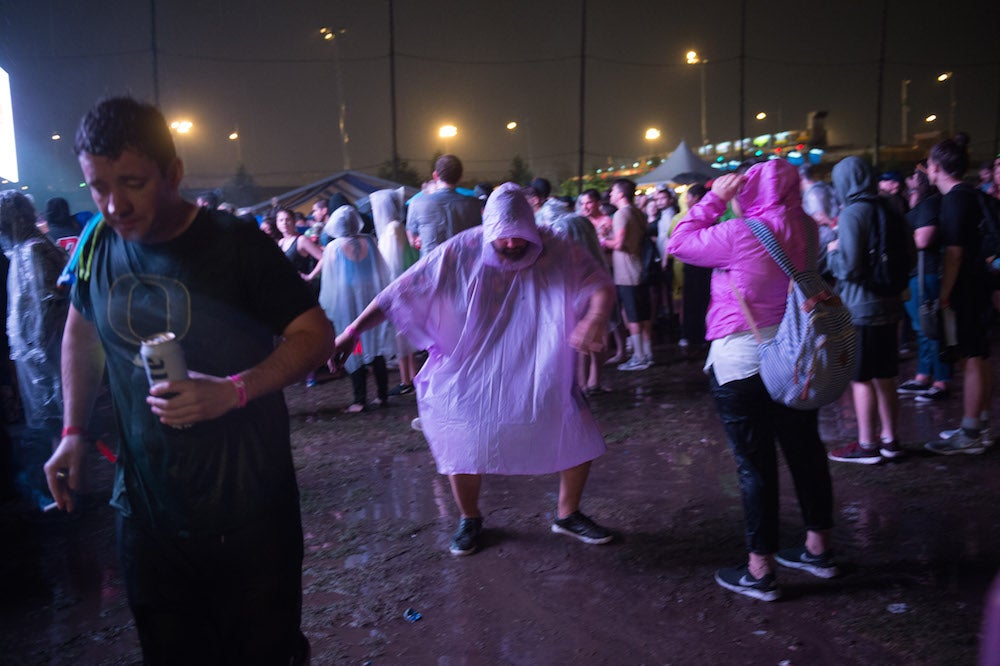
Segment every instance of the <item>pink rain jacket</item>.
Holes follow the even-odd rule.
[[[536,474],[557,472],[596,458],[606,450],[603,438],[575,381],[575,352],[567,342],[576,324],[585,314],[591,295],[598,289],[614,286],[607,271],[579,245],[535,225],[532,211],[516,185],[507,183],[492,194],[484,211],[484,225],[457,234],[419,261],[377,296],[377,303],[400,332],[429,353],[428,359],[414,381],[423,429],[441,474]],[[500,259],[489,242],[510,236],[529,240],[530,246],[524,257],[515,262]]]
[[[710,191],[675,227],[668,244],[668,252],[684,263],[714,268],[711,283],[711,300],[706,317],[706,339],[715,340],[750,328],[732,288],[734,283],[746,302],[759,328],[777,325],[783,316],[789,280],[741,218],[715,223],[726,212],[726,203]],[[794,167],[783,160],[773,160],[751,167],[737,201],[745,217],[764,221],[796,268],[803,271],[806,265],[807,225],[815,225],[802,211],[798,175]]]

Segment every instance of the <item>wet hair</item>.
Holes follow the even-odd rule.
[[[969,166],[968,144],[969,138],[965,133],[958,133],[953,137],[942,141],[934,145],[930,152],[929,159],[935,162],[945,173],[954,178],[962,179]]]
[[[620,189],[623,195],[629,203],[634,202],[636,185],[634,181],[624,178],[618,178],[613,181],[611,185],[611,189],[618,188]]]
[[[434,170],[437,173],[438,179],[449,185],[456,185],[461,179],[463,172],[463,167],[462,163],[458,157],[450,154],[440,156],[435,163]]]
[[[167,124],[159,110],[154,106],[140,102],[130,97],[109,97],[100,100],[88,111],[81,121],[75,137],[74,151],[77,156],[83,153],[117,160],[126,149],[130,149],[154,161],[163,176],[178,156]]]

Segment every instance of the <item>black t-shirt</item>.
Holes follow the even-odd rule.
[[[148,245],[124,241],[107,226],[80,253],[90,269],[89,279],[77,279],[72,292],[73,305],[95,323],[106,354],[110,384],[122,438],[112,504],[125,514],[168,533],[219,534],[253,521],[269,512],[298,511],[298,498],[291,456],[287,410],[281,392],[259,398],[214,420],[181,429],[161,425],[146,403],[148,383],[139,351],[141,341],[166,330],[176,334],[190,370],[216,376],[228,376],[259,364],[273,351],[275,336],[297,317],[317,304],[305,285],[274,243],[258,230],[226,214],[202,209],[183,235],[163,243]]]
[[[979,225],[983,214],[976,190],[967,184],[961,183],[942,196],[939,215],[940,223],[940,244],[945,250],[950,246],[960,246],[962,250],[962,260],[951,296],[951,303],[954,308],[959,309],[989,307],[989,294],[986,263],[980,258],[980,248],[982,241]]]
[[[939,217],[941,202],[941,195],[936,192],[919,202],[910,210],[906,214],[906,218],[913,230],[925,227],[938,227],[940,222]],[[941,232],[939,228],[928,247],[920,251],[923,256],[925,274],[939,274],[941,267]],[[911,275],[917,275],[916,266]]]

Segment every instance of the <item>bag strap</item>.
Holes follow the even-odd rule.
[[[798,273],[775,237],[762,221],[753,219],[744,219],[745,224],[749,227],[753,234],[762,244],[772,258],[790,279],[796,280]],[[810,233],[809,241],[811,254],[815,256],[815,240]]]

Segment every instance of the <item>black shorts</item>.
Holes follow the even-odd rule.
[[[618,285],[617,292],[620,303],[625,312],[627,323],[637,323],[651,320],[651,307],[649,289],[649,285],[638,285],[634,286]]]
[[[852,380],[856,382],[865,382],[875,379],[885,379],[897,377],[899,373],[897,333],[898,324],[889,324],[873,326],[856,326],[858,350],[856,369]]]
[[[976,357],[989,358],[990,354],[990,327],[992,312],[992,304],[987,304],[983,306],[970,305],[963,307],[955,307],[955,317],[958,346],[957,353],[957,358],[972,358]]]

